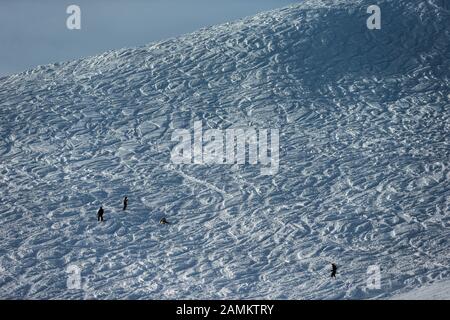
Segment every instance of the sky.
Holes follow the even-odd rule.
[[[235,20],[261,12],[300,2],[302,0],[69,0],[0,0],[0,77],[24,71],[40,65],[71,60],[94,55],[109,50],[142,45],[191,32],[204,27]],[[75,4],[81,8],[81,30],[69,30],[66,25],[66,21],[69,16],[66,12],[67,6]]]

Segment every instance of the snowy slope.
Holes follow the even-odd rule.
[[[308,0],[303,3],[143,47],[113,51],[77,61],[47,65],[0,80],[0,298],[116,298],[145,299],[196,298],[351,299],[388,298],[434,281],[450,280],[449,156],[450,12],[444,0],[378,0],[382,13],[382,30],[367,30],[367,8],[373,1],[326,1]],[[263,177],[257,165],[173,165],[170,160],[173,129],[192,128],[194,120],[202,120],[204,127],[223,129],[231,127],[279,128],[280,132],[280,166],[277,174]],[[369,265],[381,267],[381,290],[368,290],[366,286]],[[75,265],[81,269],[82,290],[67,289],[68,267]],[[105,207],[105,223],[97,224],[96,211],[101,204]],[[329,280],[330,262],[339,265],[337,280]],[[122,213],[120,201],[125,194],[130,200],[128,212]],[[164,214],[173,224],[164,226],[157,223]]]
[[[396,300],[450,300],[450,281],[442,281],[424,286],[410,291],[405,293],[401,293],[393,296],[391,299]]]

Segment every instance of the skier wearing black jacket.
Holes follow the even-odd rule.
[[[98,221],[104,221],[103,216],[104,212],[104,208],[103,210],[102,205],[98,211],[97,215],[98,219]]]
[[[127,208],[128,203],[128,199],[127,196],[125,196],[123,202],[123,210],[125,211]]]
[[[336,278],[337,267],[336,264],[332,263],[331,277],[334,278]]]

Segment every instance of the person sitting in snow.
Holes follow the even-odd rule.
[[[97,215],[98,219],[98,221],[104,221],[103,216],[104,212],[104,208],[103,210],[102,205],[98,211]]]

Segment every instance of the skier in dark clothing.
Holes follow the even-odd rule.
[[[104,211],[102,207],[102,205],[98,211],[97,215],[98,219],[98,221],[104,221],[103,217]]]
[[[126,195],[123,201],[123,210],[125,211],[127,207],[128,203],[128,199]]]
[[[164,216],[162,219],[161,217],[160,224],[169,224],[169,223]]]
[[[331,276],[332,278],[336,278],[337,267],[336,264],[332,263],[332,267]]]

